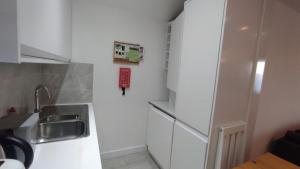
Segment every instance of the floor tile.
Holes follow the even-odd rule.
[[[138,153],[132,154],[120,157],[110,159],[106,159],[102,160],[102,165],[103,169],[159,169],[149,155],[148,152],[140,152]]]

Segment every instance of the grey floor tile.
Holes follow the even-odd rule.
[[[132,154],[120,157],[110,159],[106,159],[102,160],[103,169],[159,169],[153,161],[149,155],[148,152],[140,152],[138,153]]]

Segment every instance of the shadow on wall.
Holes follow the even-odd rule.
[[[93,65],[91,64],[74,63],[67,65],[44,65],[42,68],[42,83],[48,86],[52,96],[51,100],[51,104],[74,103],[85,103],[92,102],[93,98]],[[46,103],[48,102],[43,102]]]

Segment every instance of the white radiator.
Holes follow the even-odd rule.
[[[219,132],[218,146],[216,160],[215,169],[231,169],[235,166],[242,163],[244,159],[245,144],[246,128],[246,124],[248,123],[243,122],[239,121],[241,122],[231,123],[231,124],[220,127]]]

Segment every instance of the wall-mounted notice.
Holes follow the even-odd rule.
[[[114,50],[113,59],[114,63],[133,64],[139,64],[139,62],[143,60],[143,56],[144,48],[138,44],[133,44],[121,42],[115,41],[114,44]]]

